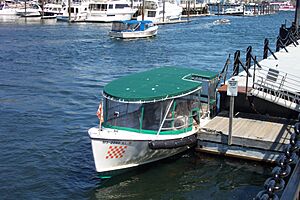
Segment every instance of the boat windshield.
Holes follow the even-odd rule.
[[[136,22],[138,23],[128,23],[118,22],[114,22],[112,25],[112,31],[127,31],[125,30],[132,31],[136,30],[140,27],[140,23]]]
[[[148,103],[126,103],[118,102],[106,99],[104,105],[104,118],[105,120],[103,125],[106,127],[112,127],[116,129],[126,130],[143,133],[152,134],[173,134],[185,132],[191,130],[194,123],[199,123],[201,114],[200,89],[198,91],[186,96],[174,99],[163,101]]]

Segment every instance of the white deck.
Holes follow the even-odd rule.
[[[296,46],[296,47],[292,44],[285,48],[289,51],[287,52],[283,49],[282,49],[278,52],[274,52],[275,56],[279,59],[276,60],[269,52],[269,57],[266,59],[259,61],[259,63],[262,67],[263,68],[271,68],[279,70],[291,75],[293,75],[296,77],[300,77],[300,45]],[[238,85],[244,87],[246,86],[246,73],[247,72],[243,71],[239,73],[238,78]],[[248,80],[248,86],[250,86],[251,87],[253,82],[251,77]],[[253,66],[251,66],[250,71],[251,74],[253,74]],[[260,69],[257,66],[256,69]],[[300,40],[297,41],[300,43]]]

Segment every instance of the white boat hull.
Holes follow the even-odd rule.
[[[4,10],[0,10],[0,16],[3,15],[17,15],[17,13],[16,9],[2,9]]]
[[[151,149],[149,146],[149,142],[153,141],[155,137],[156,138],[160,138],[161,141],[163,137],[172,139],[168,136],[162,136],[142,134],[132,134],[131,139],[117,139],[119,136],[127,134],[127,136],[129,132],[123,131],[115,131],[111,129],[109,130],[99,131],[99,128],[91,128],[89,131],[92,147],[96,170],[97,172],[106,174],[109,173],[114,174],[118,171],[129,168],[134,167],[156,161],[175,155],[189,149],[188,145],[176,148],[160,149]],[[192,135],[195,133],[195,130],[186,133],[175,136],[178,137],[184,137]],[[110,134],[112,139],[106,138]]]
[[[83,15],[71,15],[71,19],[69,21],[69,16],[63,15],[57,15],[56,17],[58,21],[62,21],[66,22],[70,21],[71,22],[84,22],[86,19],[86,15],[82,14]]]
[[[127,39],[140,38],[151,37],[156,35],[157,33],[158,28],[157,26],[153,26],[144,31],[123,31],[119,32],[115,31],[110,31],[109,34],[111,37],[118,38]]]

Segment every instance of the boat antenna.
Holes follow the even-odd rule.
[[[296,31],[297,35],[298,33],[299,22],[300,14],[300,0],[297,0],[296,3],[295,18],[294,22]]]

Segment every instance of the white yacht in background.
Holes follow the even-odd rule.
[[[131,8],[131,7],[128,1],[124,0],[118,0],[116,1],[110,0],[107,1],[93,2],[89,4],[89,12],[85,21],[88,22],[108,22],[126,20],[130,20],[137,10],[136,8]]]
[[[38,4],[34,3],[28,3],[24,8],[18,9],[16,10],[17,14],[18,15],[22,17],[40,17],[41,15],[42,10],[40,6]]]
[[[182,14],[182,7],[175,1],[177,0],[167,0],[164,2],[165,6],[163,5],[163,1],[161,0],[145,0],[144,15],[144,20],[150,20],[156,23],[173,20],[180,19]],[[137,20],[142,20],[142,16],[138,16]]]
[[[69,19],[69,14],[68,10],[69,6],[67,4],[62,10],[62,15],[58,15],[57,18],[58,21],[65,21],[78,22],[82,22],[86,20],[88,12],[88,8],[89,4],[88,2],[83,2],[79,3],[75,3],[71,4],[70,8],[71,12],[71,19]]]
[[[62,5],[58,4],[53,4],[49,3],[44,6],[43,14],[42,18],[46,19],[49,18],[55,18],[59,15],[62,15],[63,13],[62,14],[63,10],[62,12],[63,8]]]
[[[0,6],[0,15],[15,15],[17,14],[16,9],[17,8],[13,8],[9,6],[9,3],[8,5],[5,1],[4,3],[1,3]]]
[[[225,9],[225,14],[228,15],[243,15],[244,13],[244,6],[237,6],[237,7]]]

